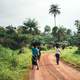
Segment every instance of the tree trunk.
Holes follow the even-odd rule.
[[[54,26],[56,26],[56,15],[54,13]]]

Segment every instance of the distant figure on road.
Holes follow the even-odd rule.
[[[56,51],[55,55],[56,57],[56,61],[57,65],[59,65],[60,55],[61,52],[60,51],[58,43],[56,46]]]
[[[34,69],[34,66],[37,66],[37,71],[39,69],[38,60],[38,51],[35,44],[34,43],[32,50],[32,69]]]

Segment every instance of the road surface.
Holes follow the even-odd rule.
[[[38,66],[40,66],[39,70],[34,69],[33,71],[32,69],[29,75],[29,80],[80,80],[80,72],[74,69],[66,64],[65,64],[61,62],[60,63],[58,66],[55,62],[55,58],[52,54],[46,53],[48,54],[45,54],[41,56],[40,65]]]

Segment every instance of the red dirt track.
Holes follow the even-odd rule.
[[[80,72],[65,64],[61,62],[60,63],[59,65],[56,65],[54,56],[51,54],[48,53],[41,56],[41,58],[39,68],[39,70],[33,69],[35,70],[31,70],[29,77],[29,80],[80,80]]]

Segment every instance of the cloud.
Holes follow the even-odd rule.
[[[58,17],[57,15],[57,25],[63,25],[68,28],[72,28],[74,24],[75,19],[79,19],[80,17],[79,18],[80,14],[80,3],[79,3],[80,1],[78,0],[73,0],[75,1],[71,0],[0,0],[0,25],[10,25],[8,24],[18,25],[22,24],[23,20],[26,18],[36,18],[36,21],[37,19],[41,27],[42,30],[43,28],[46,24],[51,26],[52,27],[54,26],[54,22],[53,15],[52,17],[49,13],[49,9],[51,4],[58,4],[61,9],[61,11],[60,9],[61,13]],[[75,30],[75,26],[73,29]]]

